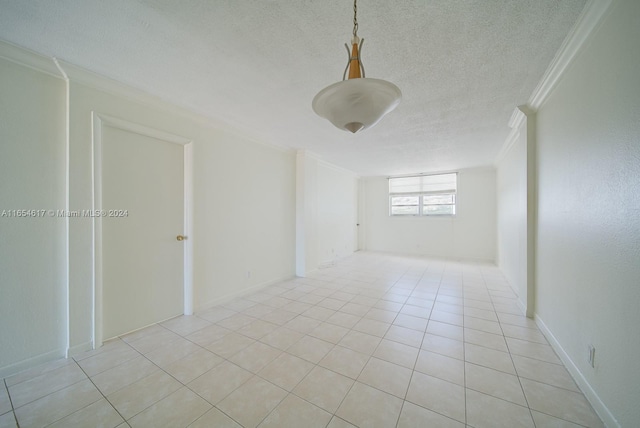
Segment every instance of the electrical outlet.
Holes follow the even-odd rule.
[[[588,357],[588,361],[591,366],[591,367],[595,367],[595,348],[593,345],[589,345],[588,348],[589,353]]]
[[[251,278],[251,271],[249,270],[247,270],[246,274],[246,278],[249,279]]]

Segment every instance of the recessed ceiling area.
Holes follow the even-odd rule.
[[[362,55],[367,77],[386,79],[399,87],[404,95],[399,106],[374,127],[356,135],[341,131],[314,113],[310,103],[319,90],[340,80],[348,58],[343,44],[350,41],[353,22],[353,3],[349,0],[270,0],[266,1],[224,0],[60,0],[6,0],[0,3],[0,38],[50,57],[55,57],[139,89],[200,114],[229,124],[253,139],[279,146],[312,151],[326,161],[364,176],[402,174],[450,170],[492,165],[509,132],[508,121],[515,107],[526,103],[586,4],[586,0],[417,0],[407,1],[359,0],[358,5],[359,36],[365,39]]]

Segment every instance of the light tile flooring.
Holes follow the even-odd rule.
[[[4,379],[0,391],[0,427],[188,427],[478,427],[599,427],[603,425],[534,323],[522,316],[509,286],[496,266],[367,253],[357,253],[331,267],[322,269],[312,276],[286,281],[189,317],[179,317],[107,342],[103,347],[67,360],[60,360]]]

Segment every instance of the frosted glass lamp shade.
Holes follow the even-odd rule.
[[[313,110],[320,116],[327,119],[336,127],[354,133],[372,127],[386,114],[391,111],[399,104],[402,95],[400,89],[395,85],[384,80],[371,78],[354,78],[333,84],[320,91],[312,101]]]

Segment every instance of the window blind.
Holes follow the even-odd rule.
[[[457,184],[457,173],[405,177],[389,178],[389,195],[427,194],[439,194],[443,193],[452,194],[456,194]]]

